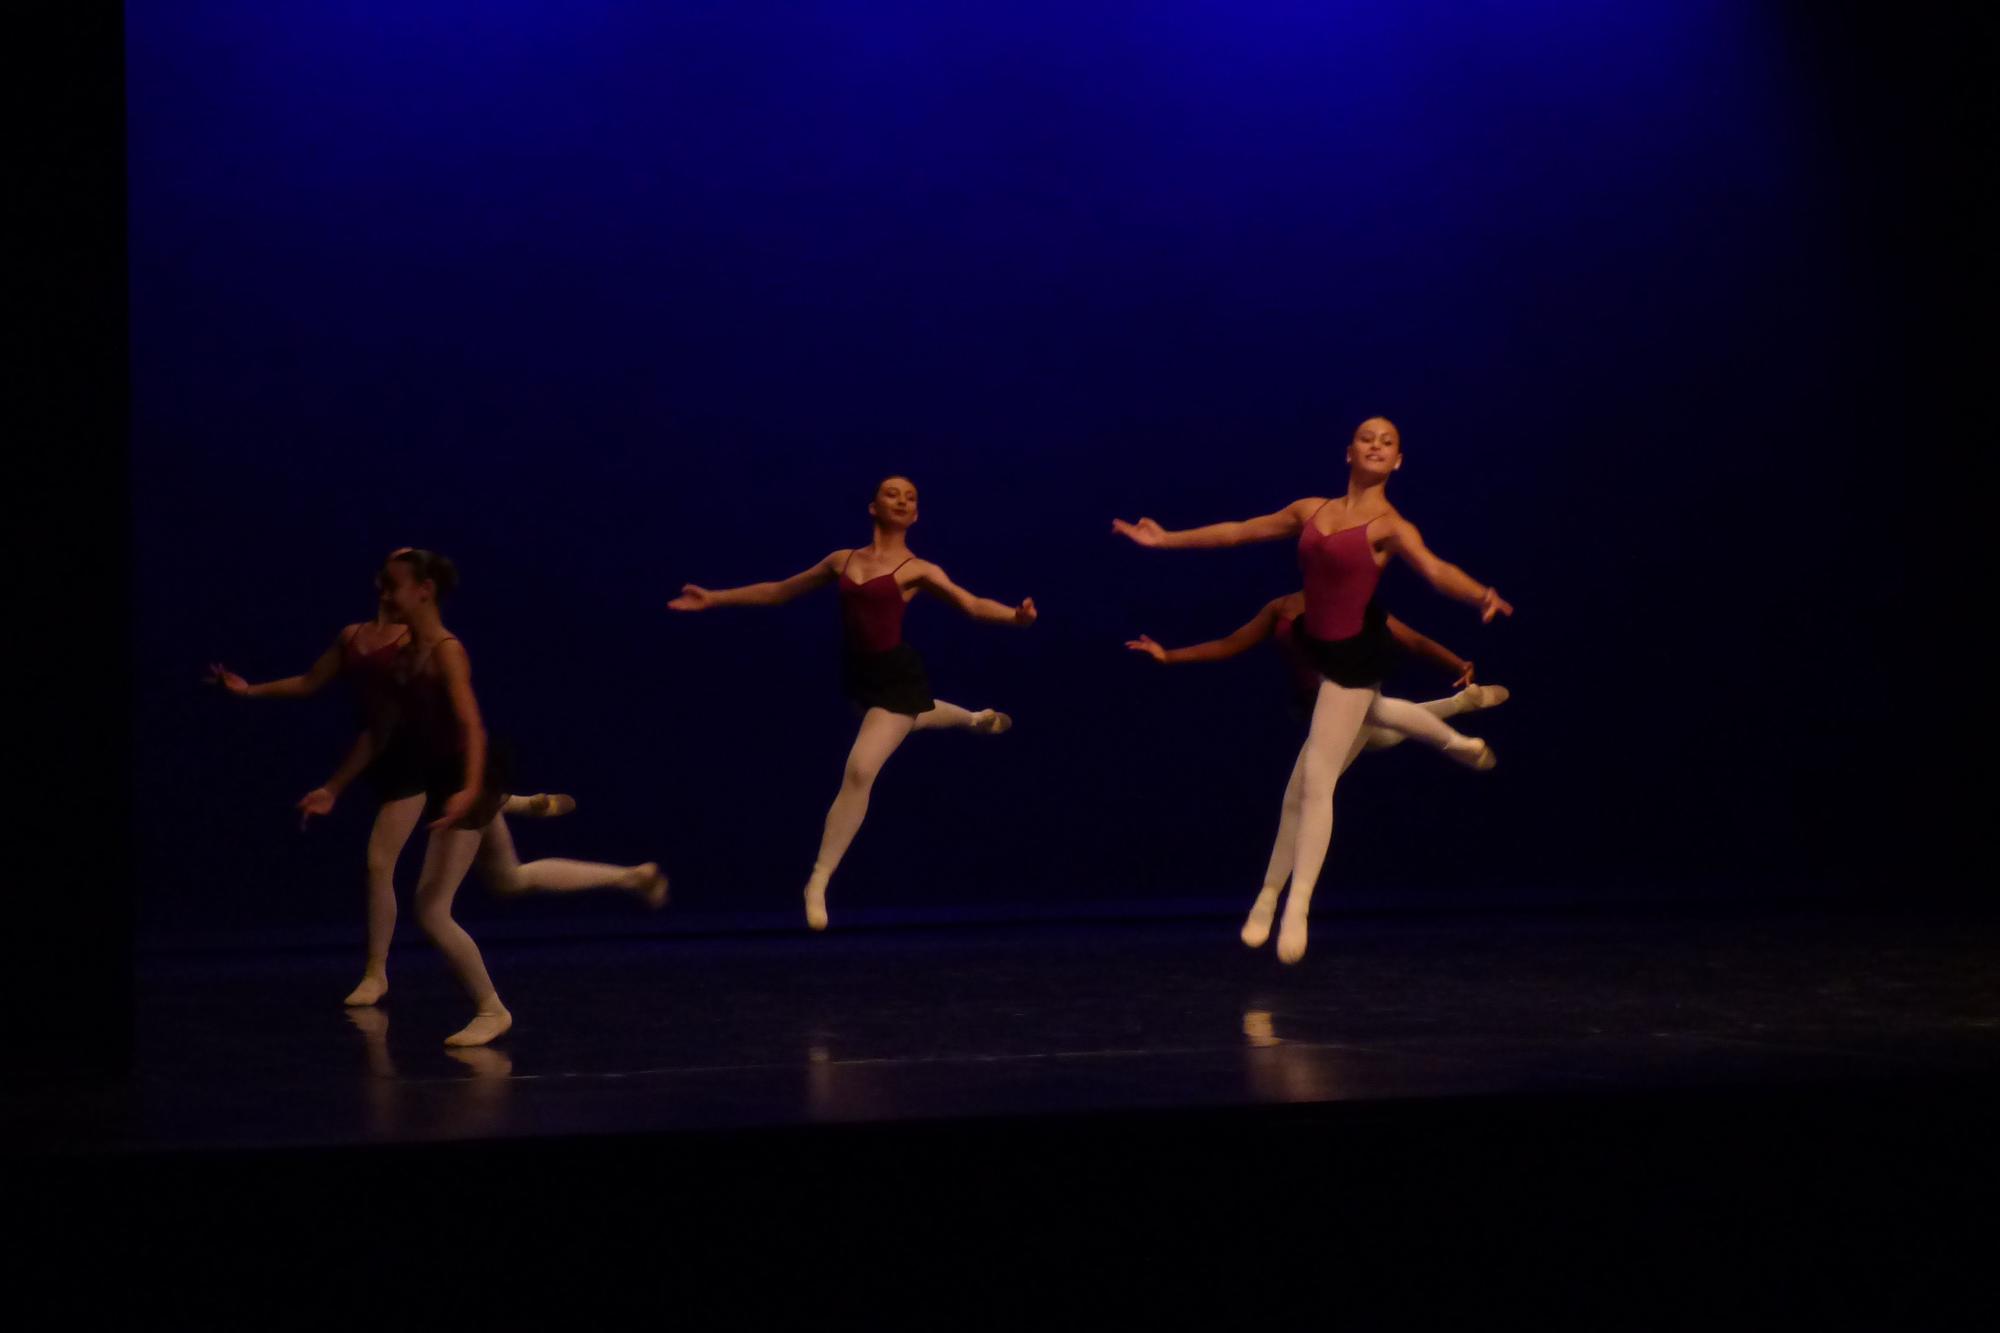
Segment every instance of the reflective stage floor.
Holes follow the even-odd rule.
[[[826,1122],[1711,1087],[2000,1076],[2000,922],[1797,913],[1766,915],[1322,920],[1306,961],[1290,970],[1234,941],[1230,922],[1027,927],[488,946],[489,965],[516,1018],[515,1030],[486,1050],[450,1051],[440,1042],[468,1013],[436,957],[420,947],[398,952],[390,998],[374,1011],[340,1006],[358,968],[345,951],[150,958],[139,975],[139,1069],[128,1087],[7,1104],[14,1129],[47,1145],[188,1148],[729,1128]]]
[[[1974,1233],[1946,1221],[1992,1197],[2000,1084],[2000,918],[1794,911],[1321,918],[1300,967],[1242,948],[1231,921],[1002,927],[494,944],[487,959],[518,1026],[491,1049],[453,1053],[440,1045],[467,1009],[428,950],[397,954],[390,1000],[372,1014],[343,1011],[355,958],[319,950],[152,956],[141,966],[137,1070],[117,1086],[7,1091],[8,1159],[37,1207],[85,1231],[117,1216],[110,1242],[184,1269],[224,1246],[316,1271],[379,1263],[408,1244],[463,1245],[467,1217],[508,1218],[508,1240],[483,1258],[546,1275],[547,1245],[614,1286],[611,1256],[646,1248],[612,1219],[653,1210],[679,1264],[730,1266],[772,1245],[798,1247],[786,1264],[866,1266],[990,1225],[1031,1272],[1120,1236],[1168,1264],[1151,1293],[1228,1280],[1201,1266],[1243,1243],[1264,1258],[1390,1269],[1478,1257],[1574,1312],[1613,1285],[1677,1266],[1682,1296],[1731,1271],[1762,1292],[1766,1313],[1843,1312],[1870,1298],[1943,1300],[1962,1271],[1951,1247]],[[304,1231],[328,1246],[310,1261],[272,1239]],[[1315,1221],[1294,1233],[1272,1222],[1303,1202]]]

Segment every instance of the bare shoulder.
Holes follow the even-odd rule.
[[[1375,521],[1382,522],[1381,534],[1386,537],[1404,540],[1420,540],[1420,534],[1415,524],[1403,515],[1391,504]]]
[[[804,589],[817,588],[837,580],[846,569],[853,552],[851,548],[840,548],[826,554],[801,573],[790,576],[781,582]]]

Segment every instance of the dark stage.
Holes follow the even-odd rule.
[[[2000,918],[1980,873],[1976,662],[1952,637],[1987,614],[1990,515],[1954,460],[1989,430],[1991,357],[1957,332],[1988,312],[1991,17],[1865,4],[888,6],[129,3],[30,7],[69,36],[37,52],[63,96],[34,115],[20,314],[38,422],[12,436],[34,540],[14,616],[33,681],[13,709],[17,829],[0,1102],[8,1327],[625,1327],[642,1319],[758,1333],[772,1305],[809,1306],[815,1327],[1511,1326],[1989,1328],[2000,1113]],[[518,1026],[492,1048],[448,1052],[469,1002],[421,939],[397,948],[388,1004],[353,1015],[368,804],[357,792],[305,837],[294,805],[354,741],[357,700],[256,704],[384,605],[375,574],[405,544],[450,554],[450,631],[475,666],[457,732],[504,738],[529,789],[575,794],[575,815],[520,832],[524,856],[667,866],[676,900],[659,918],[597,893],[458,900]],[[1196,546],[1336,497],[1385,561],[1380,605],[1515,693],[1466,722],[1505,762],[1472,776],[1408,744],[1343,778],[1311,952],[1295,970],[1243,949],[1216,898],[1250,886],[1301,739],[1274,648],[1203,666],[1186,657],[1308,581],[1296,542],[1162,553],[1112,533],[1148,518]],[[1019,719],[1004,737],[915,738],[887,763],[846,859],[822,835],[857,725],[841,695],[850,632],[831,591],[773,610],[760,588],[893,533],[867,506],[892,476],[925,495],[912,553],[1015,617],[967,622],[940,602],[911,612],[909,645],[945,698]],[[832,934],[795,930],[802,873],[838,860]],[[1349,457],[1377,413],[1396,424],[1395,461]],[[1454,688],[1414,661],[1388,692],[1421,700]],[[1367,536],[1392,471],[1398,538]]]
[[[1989,915],[1819,908],[1782,911],[1322,917],[1296,971],[1240,948],[1229,921],[876,931],[497,945],[488,952],[518,1026],[492,1049],[451,1054],[438,1043],[465,1006],[433,956],[419,947],[398,954],[391,1000],[372,1016],[341,1011],[353,957],[324,950],[154,956],[141,966],[137,1070],[113,1089],[7,1097],[11,1143],[55,1189],[35,1205],[187,1283],[227,1253],[262,1267],[503,1261],[509,1294],[545,1290],[559,1270],[608,1273],[649,1254],[676,1274],[779,1264],[790,1277],[829,1279],[900,1255],[949,1284],[1002,1253],[1048,1277],[1111,1247],[1149,1266],[1148,1298],[1205,1292],[1227,1302],[1232,1252],[1304,1263],[1354,1300],[1460,1304],[1482,1293],[1553,1309],[1621,1311],[1623,1326],[1726,1295],[1736,1312],[1961,1309],[1960,1209],[1991,1197],[2000,1076],[2000,921]],[[1399,1286],[1388,1275],[1435,1264],[1511,1287]]]

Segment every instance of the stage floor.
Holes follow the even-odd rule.
[[[1895,1084],[1897,1080],[1991,1084],[2000,1073],[2000,919],[1794,910],[1751,913],[1321,918],[1306,962],[1290,970],[1240,946],[1233,921],[997,927],[492,945],[488,962],[518,1025],[491,1049],[453,1053],[440,1044],[468,1012],[434,954],[419,946],[397,953],[391,998],[377,1011],[346,1011],[339,1002],[358,972],[353,952],[150,956],[138,976],[139,1049],[135,1074],[114,1088],[14,1091],[2,1096],[14,1151],[168,1151],[634,1133],[1503,1096]]]

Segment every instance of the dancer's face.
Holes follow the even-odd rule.
[[[378,593],[378,618],[384,621],[390,620],[388,601],[383,595],[386,566],[399,556],[409,552],[415,548],[404,546],[391,551],[385,559],[385,570],[378,570],[375,580]]]
[[[1393,423],[1383,418],[1372,418],[1358,426],[1348,446],[1346,457],[1351,470],[1371,478],[1384,479],[1402,465],[1400,435]]]
[[[870,512],[877,522],[887,527],[906,529],[918,520],[918,497],[915,485],[906,478],[892,477],[882,481],[870,506]]]
[[[379,600],[385,619],[395,623],[407,623],[417,607],[434,599],[434,586],[430,581],[416,581],[413,569],[407,562],[392,559],[386,563],[378,577]]]

